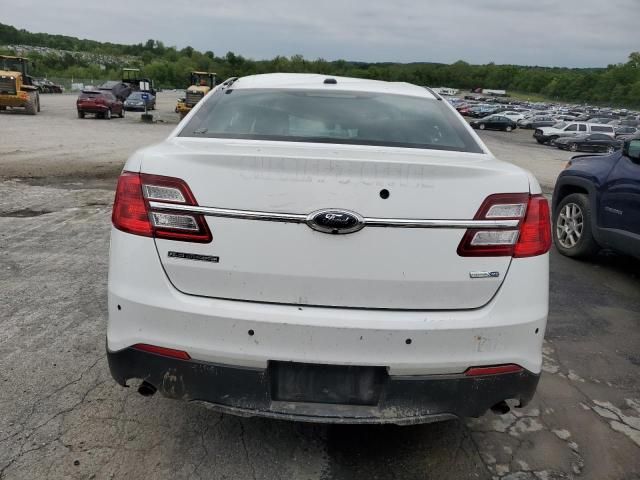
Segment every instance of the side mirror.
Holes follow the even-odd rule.
[[[624,155],[625,155],[631,159],[636,161],[640,161],[640,139],[635,139],[633,140],[629,140],[624,143],[623,151]]]

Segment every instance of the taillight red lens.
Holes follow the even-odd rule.
[[[184,181],[178,178],[128,172],[123,172],[119,180],[114,203],[112,218],[113,225],[120,230],[137,235],[150,236],[171,240],[205,243],[211,242],[212,235],[202,215],[185,213],[164,212],[160,209],[151,211],[149,207],[149,201],[156,201],[164,203],[176,203],[196,206],[197,202],[191,191]]]
[[[514,229],[470,229],[466,231],[458,247],[458,256],[511,256],[519,258],[540,255],[549,251],[551,243],[550,219],[548,201],[541,195],[515,194],[498,194],[489,196],[483,203],[474,218],[476,220],[519,220],[519,225]]]
[[[514,257],[519,258],[535,256],[543,254],[548,252],[551,246],[551,227],[550,214],[548,202],[542,195],[535,195],[530,198],[525,219],[520,229],[520,236],[514,250]]]
[[[139,174],[125,171],[121,175],[118,181],[112,214],[112,222],[115,228],[128,233],[150,237],[153,235],[153,229],[149,220],[146,202],[143,196],[141,180]]]

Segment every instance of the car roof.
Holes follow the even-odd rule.
[[[232,89],[298,89],[302,90],[317,89],[323,89],[339,91],[383,93],[412,96],[433,99],[438,98],[426,88],[403,82],[390,82],[329,75],[313,74],[272,73],[241,77],[232,84]],[[336,83],[328,84],[323,83],[327,79],[334,79]]]

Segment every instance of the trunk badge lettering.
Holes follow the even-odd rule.
[[[311,228],[322,233],[337,234],[345,234],[357,232],[365,226],[364,219],[361,215],[351,211],[338,209],[324,209],[313,212],[309,214],[306,220],[306,224]]]
[[[474,279],[481,278],[498,278],[500,275],[500,273],[496,271],[471,271],[473,272],[469,272],[469,274],[470,278]]]
[[[219,256],[213,256],[197,254],[172,251],[168,251],[168,258],[175,258],[191,260],[204,261],[214,263],[219,263]]]

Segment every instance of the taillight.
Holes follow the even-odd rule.
[[[150,237],[153,235],[153,230],[149,220],[146,203],[143,196],[140,175],[132,172],[123,172],[119,178],[114,203],[112,214],[112,223],[118,229],[132,234]]]
[[[112,224],[119,230],[138,235],[173,240],[203,243],[209,243],[212,239],[211,233],[202,215],[187,213],[164,212],[160,210],[150,210],[149,205],[149,200],[167,203],[174,203],[195,206],[197,203],[191,191],[184,181],[177,178],[129,172],[123,172],[118,181],[112,216]]]
[[[517,194],[498,194],[490,196],[485,200],[473,220],[519,220],[518,226],[511,228],[480,228],[467,230],[458,247],[457,253],[461,256],[501,256],[528,257],[544,254],[549,250],[551,243],[550,219],[548,201],[541,195]]]
[[[530,197],[525,219],[520,228],[519,242],[515,245],[513,257],[519,258],[535,256],[543,254],[549,251],[551,244],[551,224],[549,207],[548,202],[542,195],[535,195]]]

